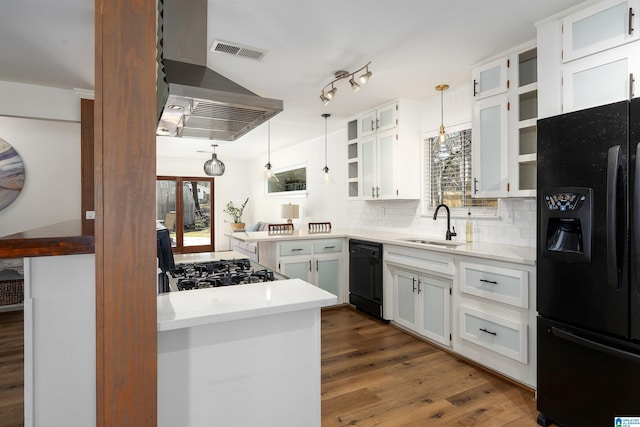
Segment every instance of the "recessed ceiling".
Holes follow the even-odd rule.
[[[284,111],[273,118],[271,132],[272,150],[322,136],[324,132],[323,112],[332,113],[329,130],[344,126],[344,119],[396,98],[423,99],[437,95],[434,86],[445,81],[454,89],[470,82],[470,65],[536,38],[535,23],[584,1],[580,0],[400,0],[393,2],[362,0],[339,1],[285,0],[208,0],[208,49],[217,40],[229,41],[258,50],[269,51],[260,61],[249,61],[245,58],[208,51],[208,66],[259,95],[284,100]],[[93,40],[94,0],[4,0],[0,19],[0,80],[37,84],[65,88],[93,89]],[[358,93],[352,93],[346,80],[337,83],[338,93],[330,105],[324,106],[319,98],[321,89],[331,81],[336,70],[355,70],[370,60],[373,77]],[[266,153],[266,124],[232,143],[219,143],[227,158],[239,156],[252,157]],[[196,150],[208,148],[212,142],[203,140],[176,142],[169,140],[159,144],[158,155],[193,157]]]

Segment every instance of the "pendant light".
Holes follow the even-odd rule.
[[[329,169],[327,165],[327,134],[328,136],[327,129],[327,119],[331,116],[329,113],[325,113],[321,115],[323,116],[325,120],[325,165],[323,169],[323,175],[322,182],[324,183],[328,183],[333,182],[333,181],[329,173]]]
[[[204,163],[204,171],[206,175],[213,176],[219,176],[223,175],[225,171],[225,167],[224,163],[217,158],[217,154],[215,153],[215,149],[217,146],[217,144],[213,144],[212,146],[214,150],[212,154],[212,158]]]
[[[443,92],[449,88],[449,84],[440,84],[435,87],[436,90],[440,91],[441,95],[441,123],[439,133],[439,140],[442,145],[446,140],[446,134],[444,125],[443,120]]]
[[[280,182],[279,181],[276,175],[274,174],[272,170],[272,166],[270,162],[270,119],[268,122],[268,160],[265,166],[264,176],[264,180],[274,182]]]

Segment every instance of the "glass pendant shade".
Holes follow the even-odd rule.
[[[270,162],[270,119],[268,122],[268,160],[266,164],[265,165],[265,169],[263,175],[264,180],[272,182],[279,182],[279,180],[275,174],[272,170],[272,166]]]
[[[206,175],[213,176],[219,176],[223,175],[225,171],[225,167],[224,163],[217,158],[217,154],[213,153],[211,159],[206,161],[204,165],[204,171]]]
[[[327,128],[327,120],[329,116],[330,118],[330,114],[326,113],[325,113],[321,115],[323,116],[325,120],[325,165],[323,169],[322,168],[323,173],[322,178],[322,183],[328,183],[333,182],[333,181],[329,173],[329,169],[327,165],[327,133],[328,135]]]

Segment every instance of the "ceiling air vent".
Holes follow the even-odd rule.
[[[216,40],[213,44],[210,50],[215,53],[220,53],[252,59],[258,61],[260,61],[267,52],[268,51],[242,45],[237,43],[233,43]]]

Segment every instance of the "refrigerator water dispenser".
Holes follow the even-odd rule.
[[[551,258],[569,263],[589,263],[591,259],[591,239],[593,224],[592,220],[593,216],[592,189],[581,187],[560,187],[541,190],[541,196],[543,203],[540,204],[541,229],[539,234],[540,240],[539,244],[542,249],[542,255]]]

